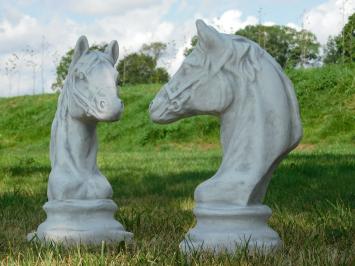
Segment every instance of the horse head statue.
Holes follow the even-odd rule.
[[[83,199],[104,199],[112,196],[112,188],[106,179],[99,171],[96,164],[97,147],[96,130],[96,124],[100,121],[115,121],[119,119],[123,109],[123,104],[117,95],[117,82],[118,73],[114,67],[119,55],[119,49],[117,41],[112,41],[106,48],[104,52],[89,50],[87,38],[83,36],[78,39],[64,85],[59,96],[56,114],[52,126],[50,152],[52,170],[50,174],[48,188],[48,200]]]
[[[185,117],[197,115],[214,115],[220,117],[221,123],[221,142],[223,150],[223,159],[220,167],[214,176],[199,185],[195,191],[195,199],[198,206],[244,206],[258,204],[263,200],[272,172],[285,155],[298,145],[302,136],[302,129],[297,99],[291,83],[275,60],[257,44],[241,36],[223,34],[218,32],[213,28],[205,24],[201,19],[196,22],[198,37],[198,42],[191,54],[187,56],[181,66],[173,77],[158,93],[149,106],[151,119],[157,123],[170,123]]]

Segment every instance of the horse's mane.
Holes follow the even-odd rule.
[[[228,61],[224,64],[223,68],[238,76],[239,79],[244,79],[245,82],[253,82],[256,78],[257,72],[261,70],[260,67],[260,60],[263,58],[269,62],[275,69],[279,74],[286,77],[283,73],[281,66],[276,62],[274,58],[270,55],[256,43],[242,36],[236,35],[222,34],[232,40],[232,53]]]
[[[233,74],[234,80],[238,80],[242,87],[248,88],[248,86],[255,86],[251,84],[257,79],[258,72],[262,71],[261,62],[263,60],[267,61],[268,65],[278,74],[284,90],[290,110],[291,120],[292,127],[301,130],[300,121],[299,109],[295,93],[291,82],[287,76],[284,73],[282,68],[276,60],[256,43],[242,36],[224,34],[229,40],[230,38],[232,45],[228,47],[232,50],[230,55],[222,65],[222,71],[227,71]],[[302,132],[291,130],[294,135],[290,136],[290,139],[295,141],[298,143],[302,135]]]

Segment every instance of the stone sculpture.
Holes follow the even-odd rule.
[[[267,252],[282,244],[278,234],[267,225],[267,221],[271,214],[271,208],[261,204],[273,171],[284,157],[288,153],[297,146],[303,136],[297,99],[291,83],[275,60],[257,44],[243,37],[219,33],[199,19],[196,23],[198,35],[198,42],[192,53],[188,55],[177,72],[171,79],[158,93],[150,105],[150,116],[154,122],[163,124],[173,122],[185,117],[207,114],[220,117],[221,125],[221,143],[223,150],[223,159],[220,167],[215,175],[198,186],[194,194],[196,205],[194,212],[197,219],[197,225],[189,231],[179,247],[185,252],[201,249],[217,252],[224,251],[233,253],[238,246],[247,245],[249,249],[261,249]]]
[[[129,241],[132,237],[132,233],[126,232],[121,224],[113,218],[118,206],[110,199],[113,192],[108,180],[101,174],[97,167],[96,161],[98,145],[96,134],[96,126],[99,121],[105,121],[109,122],[118,120],[123,110],[123,104],[117,96],[116,82],[118,73],[114,67],[119,55],[119,48],[116,40],[109,44],[104,52],[96,51],[89,51],[87,37],[83,36],[78,39],[73,56],[63,88],[59,97],[57,109],[51,131],[50,156],[52,169],[49,177],[48,188],[48,202],[43,206],[48,218],[38,227],[37,232],[28,234],[28,240],[35,239],[46,242],[53,242],[68,245],[81,243],[86,244],[98,244],[103,241],[110,242]]]

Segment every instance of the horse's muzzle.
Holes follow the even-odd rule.
[[[119,120],[124,109],[124,105],[121,99],[120,99],[116,97],[114,98],[101,97],[96,99],[96,107],[99,115],[98,119],[101,121],[115,121]]]

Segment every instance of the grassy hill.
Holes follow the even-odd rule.
[[[316,69],[292,70],[288,74],[294,83],[300,105],[303,125],[305,134],[302,143],[311,147],[315,145],[323,146],[332,145],[342,146],[355,144],[355,83],[354,78],[355,66],[331,66]],[[146,146],[157,146],[176,145],[180,147],[200,144],[218,145],[219,125],[218,119],[211,117],[192,117],[173,124],[163,126],[154,124],[150,121],[147,112],[149,103],[162,85],[147,85],[129,86],[121,88],[121,96],[125,103],[125,112],[122,120],[117,123],[101,123],[99,129],[100,145],[117,150],[131,150]],[[50,126],[55,113],[58,95],[45,95],[41,96],[26,96],[0,100],[0,150],[13,149],[19,149],[38,150],[47,149],[50,135]]]
[[[193,192],[197,185],[213,175],[218,168],[221,158],[219,143],[219,121],[212,117],[194,117],[169,125],[155,125],[149,119],[147,111],[149,103],[161,85],[149,85],[129,86],[122,88],[121,95],[125,103],[124,117],[117,123],[103,123],[99,125],[100,150],[98,158],[99,168],[112,184],[114,194],[113,199],[121,207],[116,216],[128,230],[134,233],[134,244],[124,247],[120,245],[105,245],[99,248],[87,247],[77,247],[70,249],[29,244],[25,239],[26,234],[35,229],[46,218],[41,206],[47,201],[46,190],[50,167],[48,155],[50,128],[56,108],[57,95],[30,96],[5,99],[0,99],[0,264],[25,265],[178,265],[259,265],[354,265],[355,243],[355,184],[354,180],[355,164],[355,87],[354,80],[355,66],[330,66],[317,69],[295,70],[287,72],[294,83],[300,105],[305,134],[301,145],[285,159],[275,171],[264,202],[274,210],[269,223],[281,236],[285,246],[270,256],[259,254],[248,254],[241,249],[232,256],[222,255],[216,257],[210,254],[195,254],[189,259],[179,253],[178,245],[187,231],[195,222],[192,210],[194,205]]]

